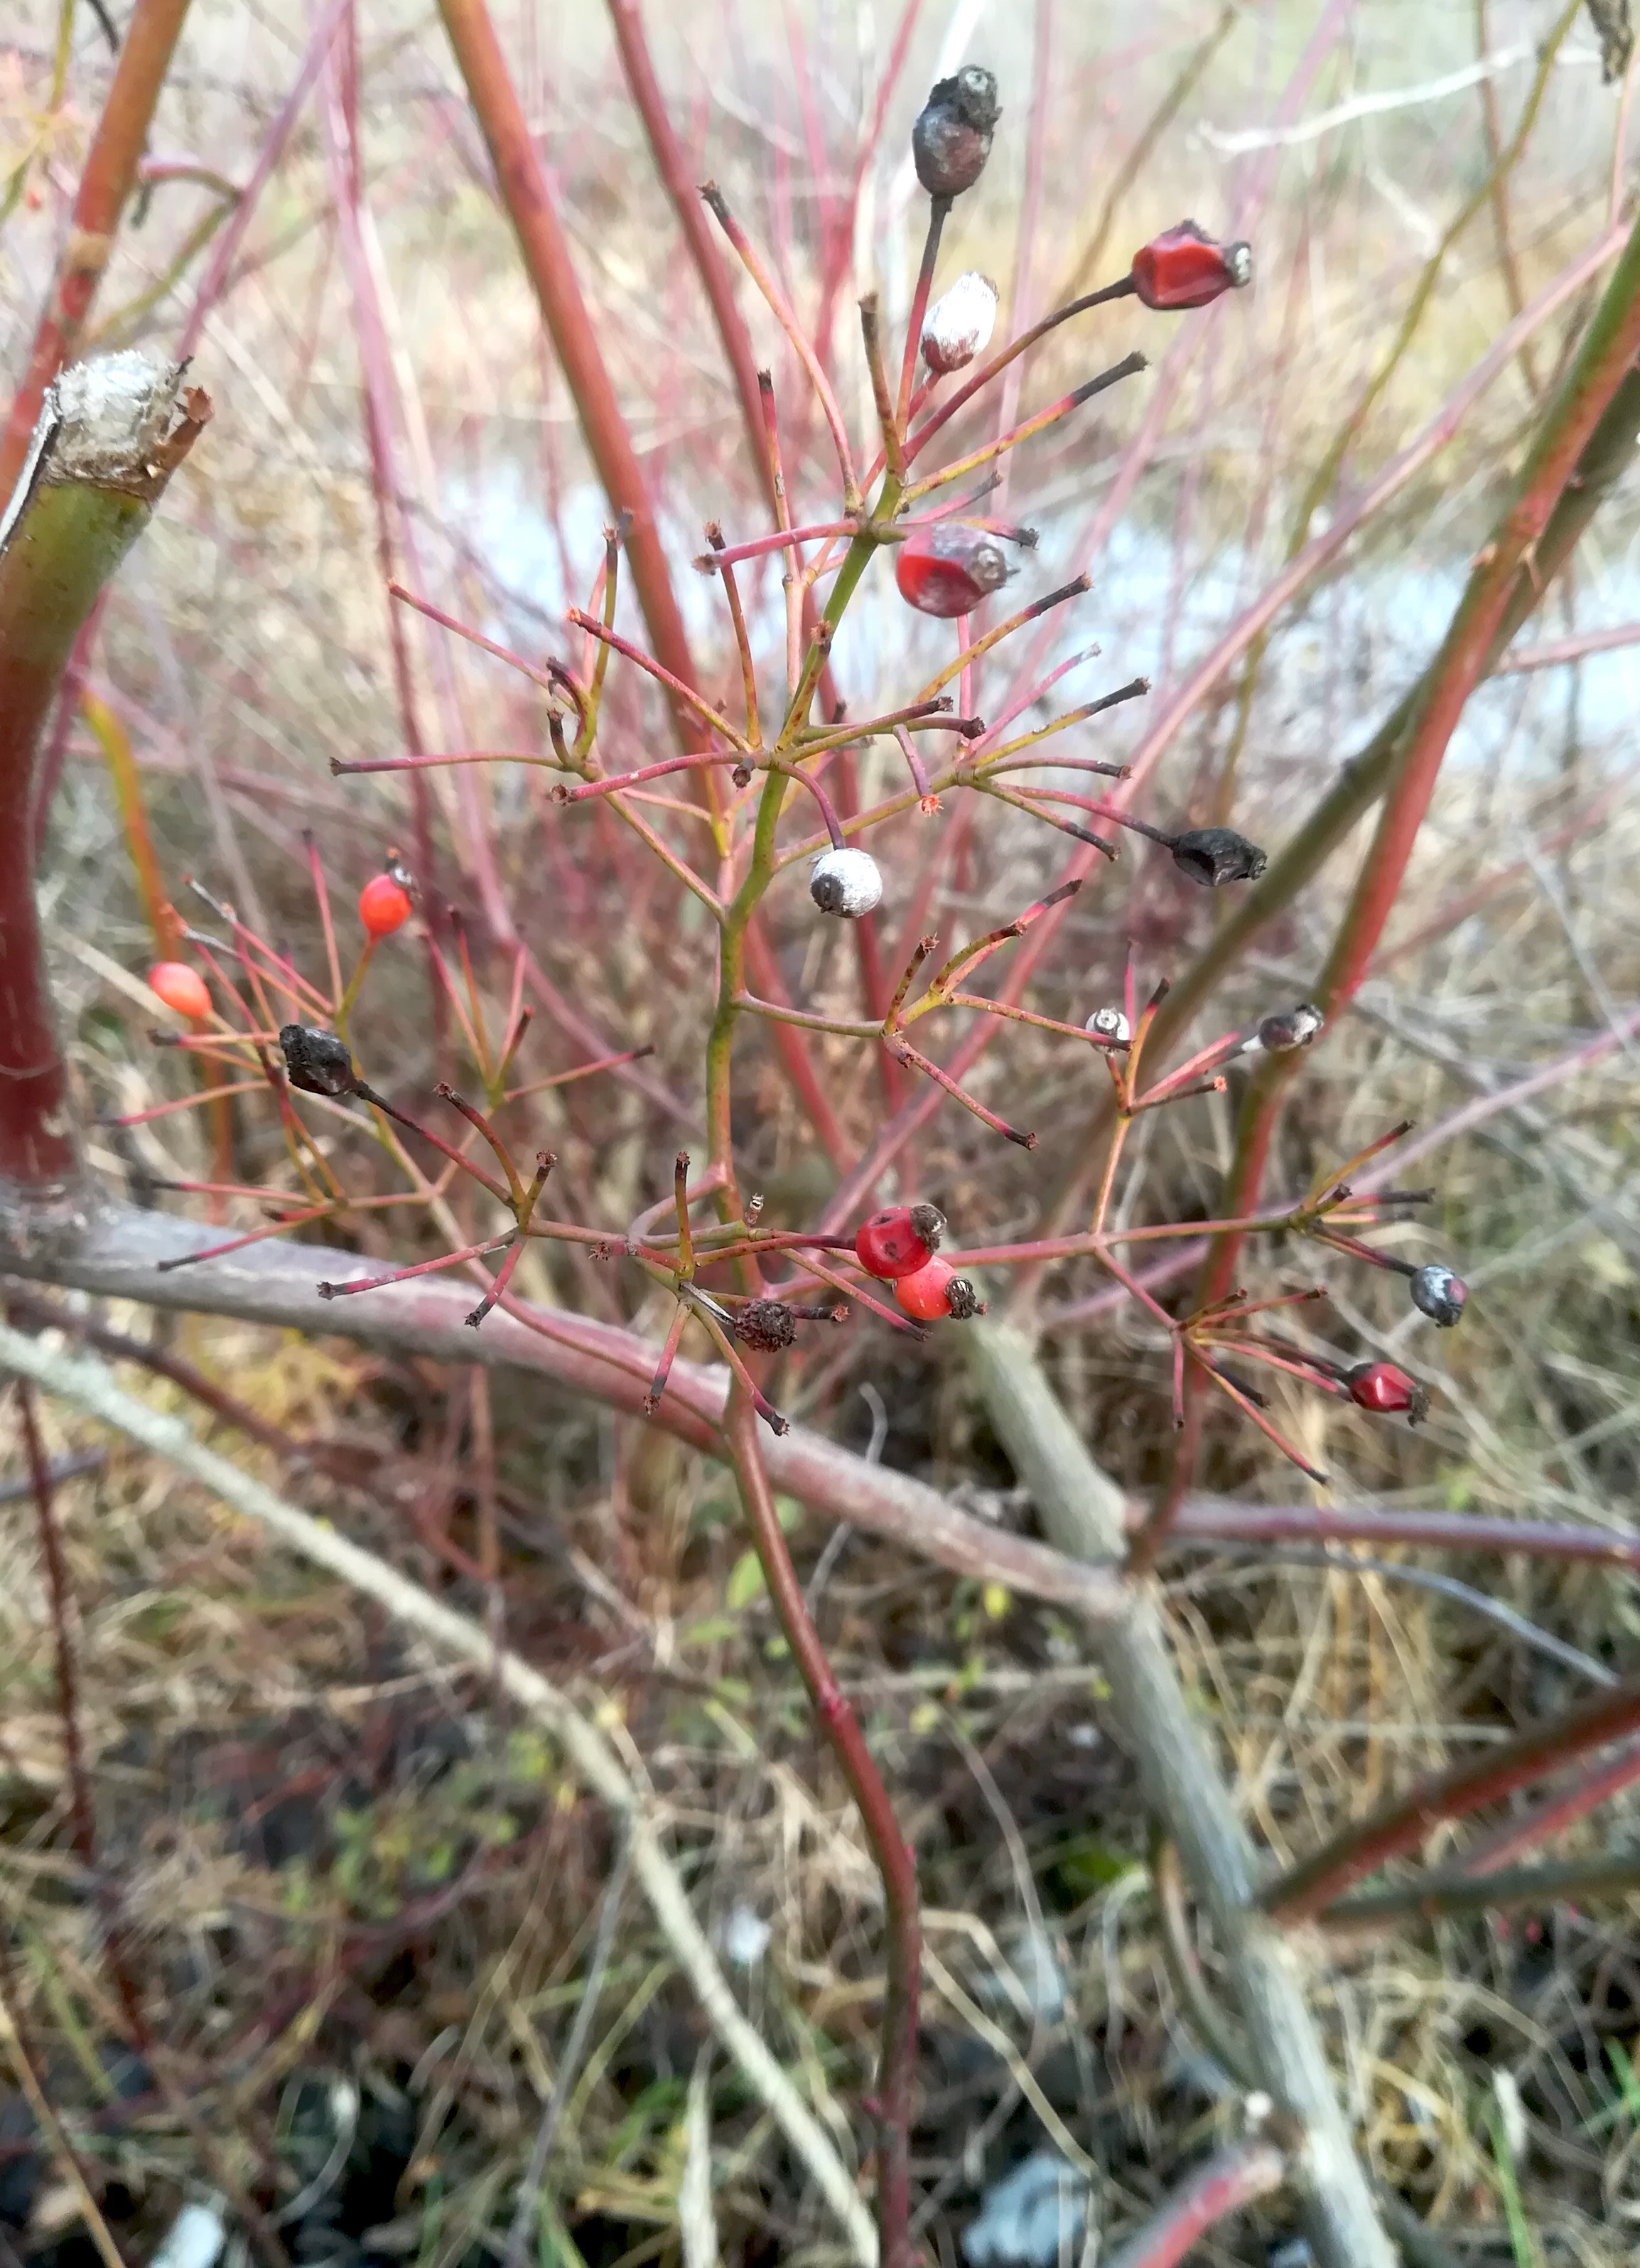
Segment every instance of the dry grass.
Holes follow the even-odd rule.
[[[239,2179],[276,2203],[317,2184],[299,2258],[455,2268],[504,2240],[511,2202],[583,1989],[607,1828],[476,1679],[447,1675],[118,1449],[62,1492],[104,1869],[118,1883],[155,2032]],[[820,1621],[845,1683],[904,1796],[931,1912],[919,2171],[944,2263],[980,2191],[1054,2121],[1098,2167],[1113,2233],[1229,2115],[1222,2075],[1176,2011],[1140,1872],[1144,1826],[1081,1636],[1050,1612],[931,1572],[857,1538],[830,1559]],[[298,829],[316,828],[343,899],[404,838],[391,781],[332,782],[331,756],[400,746],[352,320],[330,225],[323,147],[310,119],[275,177],[199,372],[219,417],[109,608],[93,682],[107,681],[142,762],[151,821],[173,879],[193,870],[304,954],[317,952]],[[875,1878],[839,1782],[814,1740],[721,1472],[622,1422],[512,1392],[495,1395],[496,1469],[513,1643],[617,1697],[705,1915],[768,1950],[740,1972],[747,2004],[851,2154],[859,2148],[882,1954]],[[1305,1454],[1339,1476],[1338,1498],[1630,1527],[1640,1481],[1633,1047],[1438,1154],[1439,1203],[1417,1256],[1460,1254],[1475,1288],[1461,1333],[1434,1336],[1393,1284],[1334,1286],[1338,1343],[1391,1352],[1438,1388],[1418,1436],[1275,1394]],[[1629,663],[1498,681],[1475,703],[1379,973],[1313,1061],[1279,1159],[1283,1188],[1405,1116],[1430,1124],[1640,998]],[[1485,169],[1474,90],[1323,137],[1289,154],[1258,235],[1261,288],[1219,320],[1172,410],[1076,631],[1105,649],[1085,689],[1150,671],[1159,693],[1281,557],[1306,475],[1377,363],[1438,233]],[[1598,2267],[1633,2257],[1640,1907],[1419,1928],[1355,1951],[1324,2012],[1374,2167],[1476,2261]],[[562,650],[565,600],[584,598],[601,513],[452,75],[423,11],[371,10],[364,49],[367,173],[402,380],[401,502],[438,598],[527,651]],[[1460,1600],[1393,1575],[1193,1554],[1170,1563],[1183,1661],[1233,1761],[1251,1819],[1280,1854],[1302,1849],[1377,1796],[1579,1690],[1576,1674]],[[108,2060],[121,2029],[66,1831],[63,1770],[31,1505],[0,1505],[0,1894],[20,1994],[53,2095],[144,2258],[178,2199],[218,2176],[143,2073]],[[526,106],[541,121],[585,281],[684,557],[705,512],[760,528],[732,402],[595,12],[516,46]],[[1251,711],[1234,811],[1261,840],[1281,841],[1425,654],[1531,407],[1526,372],[1496,386],[1451,451],[1279,623]],[[478,1541],[469,1381],[217,1325],[173,1327],[177,1347],[301,1439],[360,1446],[350,1486],[309,1468],[283,1476],[303,1500],[482,1610],[441,1554]],[[703,2033],[634,1899],[566,2112],[541,2258],[676,2258],[686,2096]],[[702,1031],[706,941],[590,827],[577,836],[518,770],[476,790],[511,902],[549,973],[618,1046],[653,1041],[661,1078],[692,1096]],[[820,253],[814,181],[845,179],[863,70],[835,11],[804,18],[812,118],[775,11],[681,10],[659,47],[681,120],[810,305]],[[178,1092],[111,969],[149,956],[101,759],[73,734],[54,819],[46,904],[73,1057],[88,1104],[128,1110]],[[1134,46],[1060,8],[1029,305],[1069,263],[1129,141],[1210,15],[1150,11]],[[961,1377],[871,1326],[791,1370],[784,1400],[863,1446],[880,1393],[891,1459],[1019,1517]],[[1085,1123],[1088,1097],[1048,1047],[1000,1049],[981,1090],[1010,1116],[1028,1098],[1039,1157],[1001,1157],[960,1113],[930,1129],[916,1174],[967,1242],[1026,1230]],[[1120,210],[1115,242],[1135,241],[1183,205],[1210,223],[1260,163],[1225,156],[1206,134],[1267,122],[1312,23],[1281,8],[1239,28]],[[156,141],[243,176],[304,34],[283,13],[201,0]],[[1515,242],[1528,297],[1599,225],[1615,104],[1577,24],[1511,195]],[[1064,1328],[1053,1343],[1056,1381],[1112,1472],[1153,1484],[1168,1437],[1166,1352],[1141,1317]],[[1210,911],[1130,860],[1067,924],[1036,1005],[1079,1020],[1112,990],[1130,935],[1149,973],[1181,962],[1209,934]],[[1346,482],[1386,458],[1483,349],[1509,310],[1490,214],[1466,232]],[[547,1099],[533,1122],[585,1218],[621,1221],[663,1191],[676,1129],[607,1081]],[[830,2229],[803,2199],[767,2120],[713,2072],[714,2202],[725,2258],[836,2257]],[[1607,1668],[1632,1669],[1640,1639],[1631,1583],[1608,1570],[1458,1561],[1450,1570]],[[1044,529],[1033,591],[1070,557],[1145,409],[1136,394],[1026,458],[1009,507]],[[410,628],[416,696],[429,745],[531,746],[535,698],[495,666]],[[1467,11],[1426,19],[1369,0],[1308,108],[1413,85],[1470,59]],[[1206,1214],[1231,1138],[1228,1105],[1171,1115],[1139,1144],[1124,1200],[1135,1219]],[[774,1218],[811,1214],[830,1174],[773,1066],[748,1049],[743,1152]],[[894,217],[902,132],[939,20],[921,26],[841,297],[838,364],[858,382],[845,314],[879,262],[888,304],[903,303],[908,225]],[[1055,847],[1004,818],[941,878],[942,926],[973,933],[1052,880]],[[1222,1020],[1297,996],[1319,964],[1350,869],[1346,853],[1234,982]],[[1625,490],[1527,640],[1640,616]],[[371,993],[360,1051],[370,1073],[424,1091],[436,1074],[422,973],[407,951]],[[0,365],[16,367],[77,136],[66,129],[44,202],[0,234]],[[839,642],[852,698],[913,683],[933,641],[871,593]],[[1023,135],[1000,141],[949,261],[1015,277]],[[1156,814],[1210,812],[1235,704],[1203,709],[1166,761]],[[109,315],[165,269],[203,194],[174,187],[126,239],[102,305]],[[0,157],[40,99],[55,11],[24,0],[17,60],[0,55]],[[199,1174],[210,1154],[191,1116],[92,1152],[110,1174]],[[1518,2169],[1538,2250],[1511,2250],[1496,2112],[1498,2077],[1519,2091],[1527,2145]],[[1208,1476],[1225,1491],[1291,1500],[1294,1483],[1250,1433],[1227,1432]],[[853,964],[794,919],[787,971],[816,1005],[852,1003]],[[21,2243],[80,2268],[73,2208],[45,2168]],[[438,884],[476,904],[470,815],[440,788]],[[862,1142],[880,1113],[862,1051],[825,1051],[845,1130]],[[1030,108],[1029,11],[992,9],[1011,122]],[[774,362],[801,495],[825,491],[790,364]],[[592,1287],[555,1263],[529,1290],[645,1314],[633,1285]],[[1287,2222],[1253,2214],[1206,2259],[1258,2261]],[[889,836],[894,933],[927,838]],[[1543,11],[1493,6],[1494,53],[1544,30]],[[683,571],[692,630],[729,674],[703,585]],[[88,16],[75,55],[83,117],[105,70]],[[1027,401],[1084,372],[1067,344],[1027,379]],[[615,747],[657,730],[616,676]],[[1633,1839],[1633,1794],[1570,1847]],[[247,1116],[239,1163],[276,1163],[276,1145]],[[163,342],[187,286],[133,333]],[[1507,132],[1530,65],[1497,80]],[[1533,375],[1547,381],[1571,326],[1550,328]],[[0,2215],[27,2161],[0,2156]],[[1495,882],[1457,926],[1416,934]],[[537,1075],[575,1059],[548,1032]]]

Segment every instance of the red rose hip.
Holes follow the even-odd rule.
[[[985,1311],[971,1280],[957,1275],[949,1263],[935,1256],[913,1273],[901,1276],[894,1283],[895,1300],[907,1314],[920,1321],[930,1322],[944,1318],[967,1320]]]
[[[381,873],[368,881],[359,895],[358,910],[360,919],[371,938],[376,941],[396,932],[410,916],[413,902],[408,892],[391,873]]]
[[[1347,1373],[1345,1382],[1357,1406],[1375,1415],[1407,1413],[1411,1423],[1416,1425],[1428,1412],[1428,1395],[1424,1388],[1395,1364],[1384,1360],[1359,1364]]]
[[[1131,270],[1136,292],[1147,307],[1166,311],[1190,309],[1210,304],[1227,291],[1245,287],[1252,277],[1251,247],[1243,241],[1221,246],[1188,219],[1158,236],[1134,255]]]
[[[211,998],[204,979],[192,968],[178,961],[163,961],[151,970],[148,981],[151,989],[173,1012],[195,1021],[211,1014]]]
[[[886,1208],[871,1217],[857,1232],[854,1248],[860,1266],[879,1280],[890,1281],[903,1278],[924,1267],[935,1255],[945,1228],[945,1218],[930,1204]]]
[[[1011,571],[999,543],[984,532],[953,523],[940,523],[916,534],[899,548],[894,577],[901,595],[915,609],[942,619],[952,619],[973,612],[986,597],[1006,583]]]

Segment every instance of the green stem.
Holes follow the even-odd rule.
[[[135,353],[80,366],[48,389],[20,483],[0,519],[0,973],[6,1012],[0,1020],[0,1195],[18,1208],[10,1226],[38,1229],[72,1219],[79,1161],[71,1128],[66,1074],[56,1037],[34,896],[34,813],[41,749],[77,638],[125,555],[143,528],[165,482],[210,413],[202,393],[180,391],[181,369]]]

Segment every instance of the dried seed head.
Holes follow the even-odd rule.
[[[777,1352],[791,1345],[795,1336],[795,1322],[791,1310],[781,1301],[769,1299],[754,1299],[734,1315],[734,1332],[743,1344],[760,1351]]]
[[[986,1313],[986,1304],[979,1296],[976,1287],[970,1279],[959,1276],[952,1278],[945,1289],[950,1318],[959,1321],[972,1319]]]
[[[1323,1027],[1325,1020],[1320,1010],[1312,1003],[1300,1003],[1287,1010],[1271,1014],[1261,1020],[1253,1036],[1243,1046],[1241,1053],[1271,1052],[1283,1053],[1309,1046]]]
[[[954,522],[940,522],[916,534],[898,548],[894,576],[901,595],[917,610],[941,619],[953,619],[974,611],[987,596],[1004,585],[1012,571],[1000,543],[988,533]]]
[[[1429,1398],[1427,1391],[1406,1372],[1389,1361],[1364,1362],[1346,1373],[1345,1382],[1357,1406],[1378,1415],[1405,1413],[1415,1426],[1427,1415]]]
[[[1174,864],[1193,880],[1205,887],[1217,887],[1228,882],[1257,880],[1268,865],[1268,854],[1244,836],[1229,828],[1212,827],[1185,831],[1173,839],[1171,848]]]
[[[1431,1263],[1418,1270],[1410,1278],[1409,1288],[1414,1306],[1441,1328],[1452,1328],[1460,1321],[1467,1299],[1467,1285],[1444,1264]]]
[[[1131,1029],[1128,1017],[1121,1008],[1107,1006],[1095,1011],[1086,1020],[1084,1028],[1097,1038],[1111,1044],[1126,1044],[1131,1040]]]
[[[1000,112],[994,74],[982,67],[968,66],[953,77],[936,83],[913,125],[913,154],[919,181],[930,196],[952,198],[973,186],[985,167]]]
[[[810,895],[822,913],[857,920],[876,908],[882,897],[882,876],[875,860],[864,850],[848,848],[829,850],[815,858],[811,866]]]
[[[290,1023],[281,1028],[279,1038],[290,1085],[304,1092],[333,1098],[356,1092],[359,1082],[348,1048],[336,1035],[322,1030]]]
[[[929,371],[937,375],[949,374],[966,366],[990,342],[999,303],[997,286],[981,272],[970,270],[963,273],[928,310],[921,339],[922,356]]]
[[[1221,246],[1192,220],[1186,220],[1154,239],[1134,256],[1131,270],[1136,291],[1143,302],[1152,309],[1175,311],[1206,306],[1226,291],[1245,287],[1252,278],[1251,247],[1242,240]]]

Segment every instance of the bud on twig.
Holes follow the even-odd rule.
[[[994,74],[981,66],[967,66],[954,77],[937,82],[913,125],[913,154],[919,182],[932,197],[950,199],[971,188],[984,170],[1000,112]]]
[[[961,275],[928,311],[921,338],[922,357],[929,371],[937,375],[948,375],[966,366],[988,345],[993,334],[998,303],[997,286],[984,274],[971,270]]]
[[[876,862],[868,852],[854,848],[832,849],[815,857],[811,868],[810,894],[814,904],[825,914],[857,920],[875,909],[882,898],[882,876]]]

